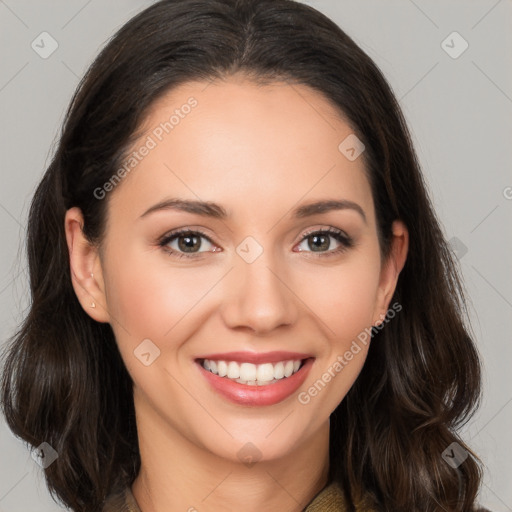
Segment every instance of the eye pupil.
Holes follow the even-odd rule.
[[[181,235],[178,239],[178,245],[180,249],[185,252],[195,252],[193,250],[189,251],[189,249],[199,249],[201,244],[200,237],[193,235]],[[182,241],[185,240],[185,242]]]

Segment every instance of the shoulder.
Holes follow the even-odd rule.
[[[318,493],[304,510],[304,512],[344,512],[348,510],[343,491],[341,487],[337,482],[334,481],[327,485]]]
[[[318,493],[306,508],[304,512],[326,512],[335,511],[344,512],[349,509],[347,505],[342,487],[336,482],[332,482]],[[101,512],[141,512],[139,507],[129,487],[112,494],[105,500],[103,508]],[[356,504],[356,510],[361,512],[366,511],[371,512],[373,509],[364,501]],[[479,507],[473,512],[491,512],[488,508]]]
[[[104,503],[103,507],[101,512],[141,512],[129,487],[108,496]]]

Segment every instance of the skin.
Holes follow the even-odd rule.
[[[296,399],[299,392],[307,390],[346,351],[361,332],[379,322],[386,313],[407,254],[408,234],[402,222],[394,221],[391,256],[381,261],[373,200],[362,157],[350,162],[337,147],[353,131],[326,98],[308,87],[278,82],[260,87],[236,74],[223,81],[188,83],[172,90],[149,110],[140,142],[192,96],[199,102],[106,198],[109,202],[105,237],[100,247],[91,246],[83,236],[81,211],[74,207],[67,212],[65,224],[75,291],[85,311],[98,322],[111,322],[123,360],[133,380],[142,469],[131,488],[143,512],[302,510],[327,483],[330,415],[347,393],[364,365],[367,345],[305,406]],[[235,350],[265,351],[290,350],[314,354],[315,362],[303,386],[288,398],[273,406],[255,407],[236,405],[219,396],[200,375],[194,359],[202,354]],[[202,229],[213,242],[202,238],[197,259],[175,258],[158,245],[158,239],[170,231],[181,227]],[[217,202],[227,210],[229,218],[221,220],[169,209],[141,216],[150,206],[172,197]],[[346,199],[362,207],[367,221],[353,209],[338,210],[299,219],[291,217],[292,208],[320,199]],[[329,257],[341,244],[334,239],[319,253],[303,234],[333,226],[353,237],[354,246]],[[264,251],[253,263],[246,263],[235,250],[248,235],[253,237]],[[150,366],[143,365],[133,352],[143,339],[149,339],[162,351]],[[249,441],[257,447],[262,458],[250,468],[241,462],[236,453]],[[180,250],[176,238],[170,249]]]

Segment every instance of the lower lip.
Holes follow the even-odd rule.
[[[263,406],[277,404],[290,396],[302,385],[308,374],[314,362],[314,358],[308,358],[297,372],[290,377],[281,379],[276,383],[260,386],[256,385],[252,386],[238,383],[225,377],[220,377],[205,369],[199,361],[197,363],[202,374],[214,389],[224,397],[237,404],[249,406]]]

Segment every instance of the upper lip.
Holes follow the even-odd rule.
[[[202,360],[206,359],[211,360],[235,361],[240,363],[247,362],[255,364],[262,363],[273,363],[282,361],[307,359],[313,357],[311,354],[285,351],[276,351],[259,353],[255,352],[241,351],[236,351],[234,352],[218,353],[206,355],[197,358],[195,359]]]

